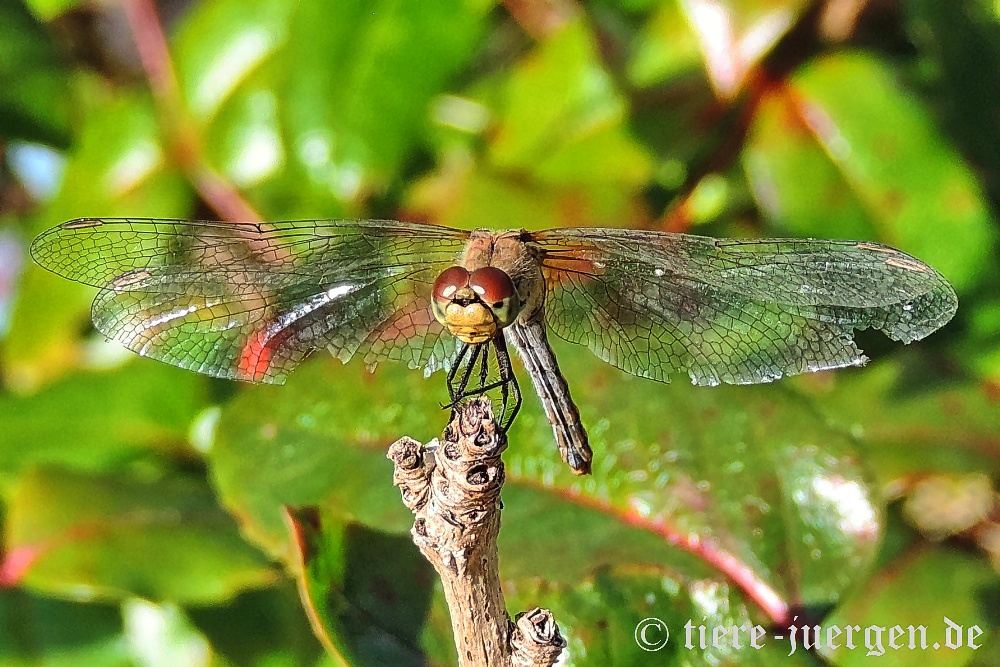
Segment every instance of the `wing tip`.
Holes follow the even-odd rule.
[[[919,317],[902,319],[893,326],[881,331],[891,338],[907,344],[924,339],[949,323],[957,312],[959,301],[954,289],[944,277],[935,272],[939,279],[934,288],[903,304],[902,311],[919,313]],[[925,302],[921,307],[921,300]]]
[[[58,275],[63,275],[49,260],[49,254],[46,249],[52,238],[57,237],[59,233],[65,230],[70,231],[101,226],[105,223],[99,218],[77,218],[65,222],[45,230],[36,236],[31,242],[28,249],[29,254],[33,261],[43,268]]]

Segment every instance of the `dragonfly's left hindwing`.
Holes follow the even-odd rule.
[[[873,243],[788,239],[740,241],[676,234],[610,229],[565,229],[530,234],[544,253],[543,266],[547,287],[545,307],[547,325],[563,339],[586,345],[600,358],[632,374],[666,382],[673,374],[687,374],[695,384],[767,382],[786,375],[864,363],[865,359],[853,341],[854,330],[873,328],[905,343],[923,338],[949,321],[958,304],[950,284],[931,267],[899,251]]]

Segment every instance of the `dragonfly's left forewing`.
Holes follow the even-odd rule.
[[[597,356],[630,373],[663,381],[684,372],[697,384],[766,382],[785,375],[863,363],[864,357],[853,342],[853,331],[872,327],[904,342],[920,339],[949,321],[958,303],[948,282],[931,267],[899,251],[872,243],[787,239],[751,241],[725,240],[687,235],[612,229],[567,229],[528,235],[541,251],[546,282],[546,322],[561,338],[587,345]]]

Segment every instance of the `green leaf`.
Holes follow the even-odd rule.
[[[593,36],[583,19],[570,22],[515,68],[505,86],[499,128],[489,149],[490,163],[502,171],[528,171],[542,182],[558,185],[569,183],[614,183],[633,186],[648,179],[649,165],[645,152],[625,132],[625,103],[599,58]]]
[[[911,0],[892,13],[863,11],[848,43],[774,50],[807,3],[796,0],[598,0],[562,29],[534,42],[495,1],[191,2],[169,35],[187,119],[73,46],[62,51],[63,28],[94,14],[87,7],[45,27],[24,11],[49,20],[76,0],[16,0],[0,8],[0,132],[64,145],[75,138],[55,200],[28,201],[16,183],[1,197],[21,249],[41,229],[81,215],[203,216],[171,150],[178,129],[195,132],[207,162],[269,217],[419,216],[462,227],[647,226],[671,199],[682,197],[688,218],[737,235],[771,234],[873,238],[903,247],[939,268],[960,288],[962,303],[954,327],[868,368],[797,378],[769,387],[699,389],[627,378],[573,346],[557,349],[598,455],[594,477],[574,479],[558,459],[550,429],[522,375],[526,404],[511,432],[500,563],[511,610],[550,606],[569,640],[573,665],[861,663],[861,653],[786,657],[787,641],[758,652],[681,650],[675,642],[652,656],[636,647],[633,632],[642,617],[663,616],[679,641],[685,620],[770,622],[769,617],[848,602],[831,622],[911,623],[943,609],[958,623],[981,623],[995,637],[999,592],[980,545],[962,535],[937,546],[896,519],[873,562],[883,523],[876,499],[938,472],[998,476],[997,386],[1000,366],[996,201],[998,189],[996,1]],[[392,485],[385,447],[403,433],[428,441],[446,422],[444,381],[386,365],[375,374],[317,357],[281,388],[227,388],[141,359],[100,373],[76,370],[95,361],[87,315],[93,292],[26,266],[7,289],[16,309],[0,351],[0,501],[6,533],[0,577],[25,585],[0,590],[0,664],[131,664],[144,659],[114,609],[42,599],[32,589],[117,597],[139,592],[214,603],[187,615],[211,645],[207,659],[242,664],[314,664],[319,648],[289,587],[246,590],[269,580],[266,562],[245,545],[203,480],[170,477],[200,464],[187,442],[191,420],[218,399],[207,387],[238,396],[223,413],[207,462],[222,499],[251,539],[295,567],[282,506],[318,504],[323,520],[311,582],[314,608],[342,653],[378,662],[377,640],[407,659],[452,663],[448,613],[406,535],[412,521]],[[983,666],[1000,664],[996,643],[959,660]],[[955,654],[887,654],[890,661],[950,662]],[[719,99],[715,89],[739,98],[752,79],[750,106]],[[757,78],[762,60],[786,77]],[[389,567],[414,578],[405,588],[389,577]],[[844,52],[844,45],[865,44],[868,53]]]
[[[995,622],[995,600],[998,592],[996,572],[980,558],[951,549],[914,547],[884,568],[824,623],[824,628],[858,626],[863,629],[873,626],[882,628],[880,635],[876,630],[856,640],[857,648],[850,650],[841,636],[838,650],[821,652],[839,665],[869,665],[874,658],[882,657],[933,656],[933,665],[965,665],[977,656],[978,651],[968,647],[969,630],[978,625],[981,633],[976,641],[983,645],[997,643],[988,630]],[[921,625],[926,627],[926,648],[922,649],[918,633],[916,649],[908,649],[908,627]],[[900,625],[907,633],[896,641],[903,649],[893,649],[889,644],[888,628]],[[950,621],[953,640],[960,637],[962,648],[952,648],[946,644]]]
[[[81,5],[86,4],[86,0],[25,0],[25,3],[31,10],[35,14],[43,20],[50,20],[68,11]]]
[[[806,403],[779,387],[701,389],[682,385],[668,386],[633,378],[561,346],[561,356],[596,449],[595,475],[576,479],[556,455],[550,428],[531,394],[510,434],[501,553],[505,577],[539,576],[554,582],[575,582],[608,565],[660,563],[700,576],[735,577],[763,609],[777,616],[793,599],[815,604],[835,603],[844,587],[864,572],[874,555],[880,519],[850,440],[826,427]],[[276,556],[290,558],[281,507],[320,503],[329,513],[383,530],[404,532],[412,521],[391,484],[391,467],[384,457],[389,442],[405,434],[426,440],[441,430],[448,416],[437,405],[446,395],[441,377],[424,382],[417,374],[389,365],[370,378],[358,367],[318,361],[294,373],[285,387],[251,389],[225,408],[211,456],[214,477],[225,502],[239,517],[246,533]],[[572,539],[572,551],[559,547]]]
[[[569,664],[579,667],[664,665],[677,666],[709,665],[788,666],[818,664],[814,658],[802,650],[790,655],[788,643],[773,636],[786,631],[772,626],[756,614],[752,606],[729,582],[688,577],[672,569],[652,565],[642,567],[615,567],[603,569],[583,582],[553,585],[537,579],[520,581],[507,587],[509,608],[526,609],[539,605],[551,610],[569,644],[564,655]],[[748,627],[765,634],[758,649],[750,645]],[[716,643],[713,632],[717,628],[728,630]]]
[[[225,505],[240,519],[243,532],[275,557],[291,558],[291,549],[282,508],[321,504],[341,509],[341,515],[388,532],[407,531],[411,518],[391,484],[392,465],[384,456],[394,428],[405,424],[417,433],[432,434],[442,429],[446,415],[418,373],[397,371],[387,383],[382,369],[375,377],[356,365],[343,368],[329,357],[306,363],[290,376],[286,386],[256,386],[242,393],[224,408],[214,443],[208,454],[215,485]]]
[[[600,563],[646,562],[683,564],[676,551],[686,551],[711,569],[740,580],[761,606],[769,609],[768,596],[811,604],[834,603],[845,585],[865,571],[875,552],[880,516],[852,442],[823,423],[808,404],[791,396],[783,386],[697,388],[683,384],[663,385],[625,375],[590,360],[583,362],[565,346],[560,357],[572,387],[587,388],[578,399],[585,426],[589,425],[596,459],[592,478],[573,478],[551,451],[547,421],[529,412],[520,425],[531,434],[521,439],[540,446],[532,451],[515,446],[507,459],[509,475],[516,480],[543,480],[542,488],[557,495],[551,500],[576,500],[618,522],[672,543],[671,556],[621,557],[614,551],[626,548],[626,535],[601,537],[595,522],[576,532],[574,540],[599,542],[604,550],[597,557],[583,548],[579,558],[562,558],[558,569],[568,578]],[[559,581],[559,573],[543,571],[543,575]],[[504,540],[519,534],[505,529]]]
[[[269,0],[248,5],[231,2],[200,3],[185,18],[174,38],[174,60],[180,84],[188,109],[195,118],[205,122],[217,113],[232,97],[236,89],[278,52],[288,38],[288,25],[294,10],[294,4]]]
[[[184,664],[193,660],[193,656],[210,656],[210,647],[205,639],[192,625],[181,609],[174,603],[154,603],[144,599],[129,599],[124,602],[122,610],[126,628],[126,635],[133,653],[133,660],[139,664],[160,665]]]
[[[933,0],[912,0],[901,6],[906,13],[907,31],[919,51],[919,73],[929,86],[928,98],[941,115],[943,129],[955,138],[962,150],[986,175],[985,181],[995,200],[998,193],[995,176],[1000,170],[1000,108],[987,100],[988,92],[1000,78],[1000,24],[995,13],[1000,7],[1000,3],[969,0],[953,7]],[[988,5],[993,4],[993,16]]]
[[[31,664],[42,664],[68,667],[85,664],[97,667],[120,667],[128,664],[126,647],[122,639],[122,624],[119,610],[111,605],[93,604],[87,605],[45,597],[21,588],[0,588],[0,667],[20,667]]]
[[[561,225],[590,226],[620,226],[643,216],[634,191],[648,181],[652,167],[648,152],[629,135],[626,103],[600,58],[591,28],[582,18],[570,21],[518,63],[506,78],[490,80],[453,102],[493,123],[484,133],[488,141],[485,157],[479,157],[480,147],[471,145],[467,137],[458,137],[455,128],[446,128],[448,114],[441,112],[438,119],[445,131],[439,139],[442,162],[441,169],[418,182],[407,199],[406,209],[418,211],[441,224],[464,228],[519,228],[536,229]]]
[[[288,518],[296,543],[296,569],[301,572],[300,587],[303,602],[324,645],[330,654],[342,656],[350,665],[449,665],[456,661],[448,616],[431,616],[436,574],[407,536],[385,534],[354,523],[344,523],[313,508],[289,509]]]
[[[243,541],[233,520],[218,508],[211,490],[198,478],[175,475],[154,481],[142,481],[124,476],[92,476],[44,468],[24,475],[10,498],[5,537],[6,555],[3,570],[26,586],[67,596],[115,599],[128,595],[196,604],[226,600],[242,590],[271,583],[275,575],[261,555]]]
[[[242,186],[257,185],[254,195],[269,208],[280,208],[285,216],[316,217],[316,210],[354,210],[366,198],[382,191],[420,141],[427,124],[429,102],[442,90],[477,43],[491,3],[481,0],[450,0],[428,4],[400,3],[392,0],[288,3],[272,0],[248,5],[237,0],[198,4],[177,33],[175,53],[181,85],[191,111],[204,126],[203,141],[224,173]]]
[[[932,472],[1000,471],[1000,413],[994,388],[990,384],[946,381],[926,369],[927,356],[911,355],[872,365],[862,371],[840,373],[836,384],[827,387],[820,383],[801,383],[809,397],[827,417],[829,423],[843,431],[858,434],[864,445],[865,458],[871,463],[882,483]]]
[[[526,182],[514,175],[498,174],[489,167],[471,165],[460,170],[445,170],[424,180],[412,192],[406,208],[424,211],[439,224],[465,229],[480,228],[504,229],[516,226],[528,229],[539,229],[558,226],[616,226],[628,221],[640,219],[642,214],[631,192],[614,183],[583,183],[552,187],[539,186],[536,182]]]
[[[62,188],[45,209],[46,227],[68,219],[90,215],[111,216],[180,215],[187,211],[192,198],[187,181],[172,162],[163,141],[156,108],[147,94],[127,89],[110,96],[99,81],[81,77],[79,84],[85,91],[88,99],[78,141],[68,154]]]
[[[871,57],[856,53],[841,53],[810,62],[786,84],[777,84],[761,103],[744,154],[745,165],[758,202],[781,230],[804,236],[828,236],[876,239],[913,254],[941,271],[960,292],[970,289],[983,271],[988,249],[996,243],[994,221],[975,176],[935,128],[925,109],[897,85],[883,64]]]
[[[65,147],[70,142],[70,90],[68,73],[53,43],[44,27],[29,11],[21,0],[9,0],[0,5],[0,140],[21,139]]]
[[[68,156],[62,186],[58,193],[35,218],[31,230],[36,233],[67,220],[87,216],[182,216],[188,213],[192,196],[187,181],[168,159],[162,144],[156,113],[148,97],[127,90],[110,97],[92,80],[82,80],[79,85],[89,89],[89,101],[77,143]],[[89,307],[95,293],[93,289],[69,282],[31,264],[25,272],[14,312],[12,328],[2,353],[16,384],[35,387],[44,376],[51,374],[53,365],[65,366],[67,350],[76,344],[81,326],[89,317]]]
[[[234,665],[298,666],[319,664],[322,648],[312,631],[293,581],[287,578],[274,587],[244,591],[230,601],[203,607],[185,609],[186,613],[202,635],[206,637],[215,652]]]
[[[55,464],[80,470],[99,471],[117,469],[158,454],[190,455],[191,449],[186,443],[190,424],[207,400],[207,384],[201,377],[160,364],[137,361],[116,372],[94,372],[67,377],[33,395],[23,396],[0,394],[0,411],[4,416],[4,428],[0,436],[0,480],[11,481],[30,465]]]
[[[700,56],[697,39],[685,21],[679,0],[669,0],[659,3],[654,12],[635,41],[634,51],[628,64],[629,81],[640,87],[644,87],[670,80],[689,73],[699,64]]]

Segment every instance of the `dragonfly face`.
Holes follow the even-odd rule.
[[[345,362],[356,357],[371,367],[384,360],[402,361],[427,373],[444,369],[461,386],[493,350],[502,374],[514,379],[504,356],[508,340],[522,359],[550,421],[562,456],[578,473],[588,472],[591,456],[584,428],[547,340],[548,332],[588,348],[600,359],[634,375],[665,382],[679,374],[700,385],[764,383],[791,374],[862,364],[866,359],[852,341],[855,330],[875,329],[904,344],[925,337],[950,320],[958,304],[953,289],[935,269],[897,250],[874,243],[801,239],[727,240],[688,235],[617,229],[556,229],[544,231],[462,231],[437,226],[374,220],[319,220],[255,224],[174,220],[89,218],[67,222],[40,235],[31,246],[33,259],[52,272],[99,288],[91,313],[99,331],[142,355],[213,376],[253,382],[281,383],[296,364],[323,347]]]
[[[470,344],[481,344],[493,339],[499,329],[509,326],[520,313],[520,302],[512,281],[506,272],[496,267],[489,266],[478,268],[471,272],[460,266],[453,266],[441,273],[434,284],[432,292],[432,307],[436,318],[448,331],[462,342]]]

